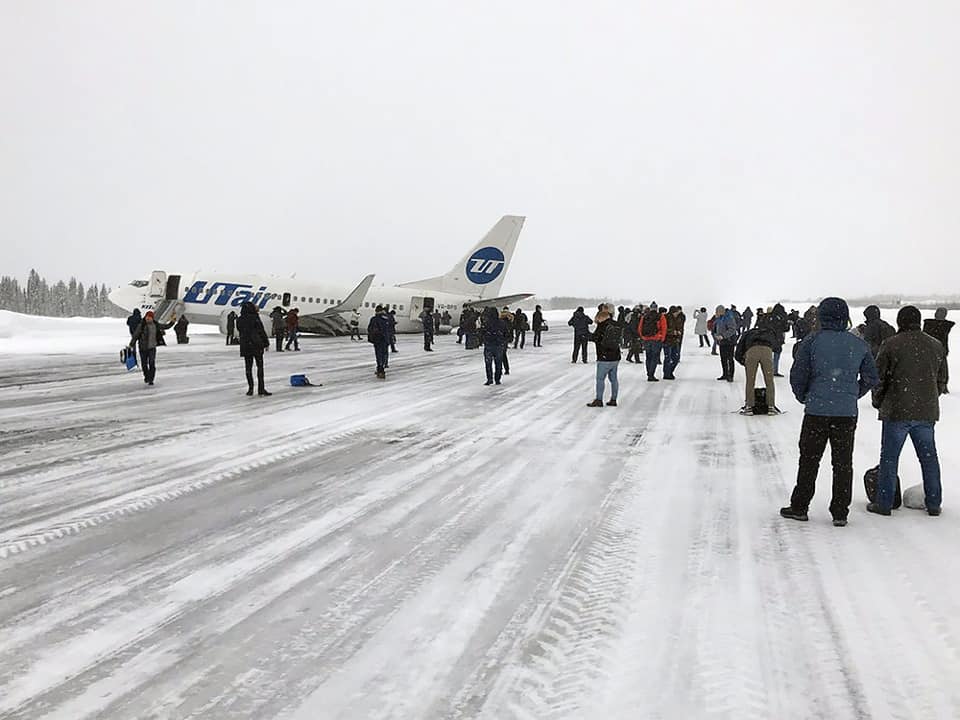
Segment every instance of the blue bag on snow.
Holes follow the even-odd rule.
[[[296,387],[312,387],[315,385],[309,381],[306,375],[302,374],[296,374],[290,376],[290,382],[291,386]]]

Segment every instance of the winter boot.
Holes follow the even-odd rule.
[[[600,408],[604,406],[602,400],[596,399],[590,403],[587,404],[587,407]]]
[[[888,517],[892,514],[890,509],[883,510],[878,503],[873,502],[868,504],[866,508],[868,512]]]
[[[806,511],[798,511],[789,506],[780,509],[780,513],[781,517],[804,522],[808,521],[808,516]]]

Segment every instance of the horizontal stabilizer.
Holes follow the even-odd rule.
[[[524,293],[477,300],[464,303],[466,307],[476,308],[491,307],[501,308],[515,305],[534,296],[534,293]]]
[[[351,312],[361,307],[375,277],[374,273],[366,276],[356,288],[342,302],[319,313],[310,314],[302,317],[321,317],[341,314]]]

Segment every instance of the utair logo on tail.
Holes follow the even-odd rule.
[[[502,272],[505,266],[505,258],[503,253],[498,247],[486,247],[478,250],[469,258],[466,264],[466,275],[472,283],[484,285],[494,281]]]

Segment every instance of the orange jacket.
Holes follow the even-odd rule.
[[[657,331],[655,335],[646,335],[642,333],[643,322],[642,317],[638,325],[637,332],[643,341],[650,341],[665,342],[667,331],[667,322],[665,314],[661,314],[657,324]]]

